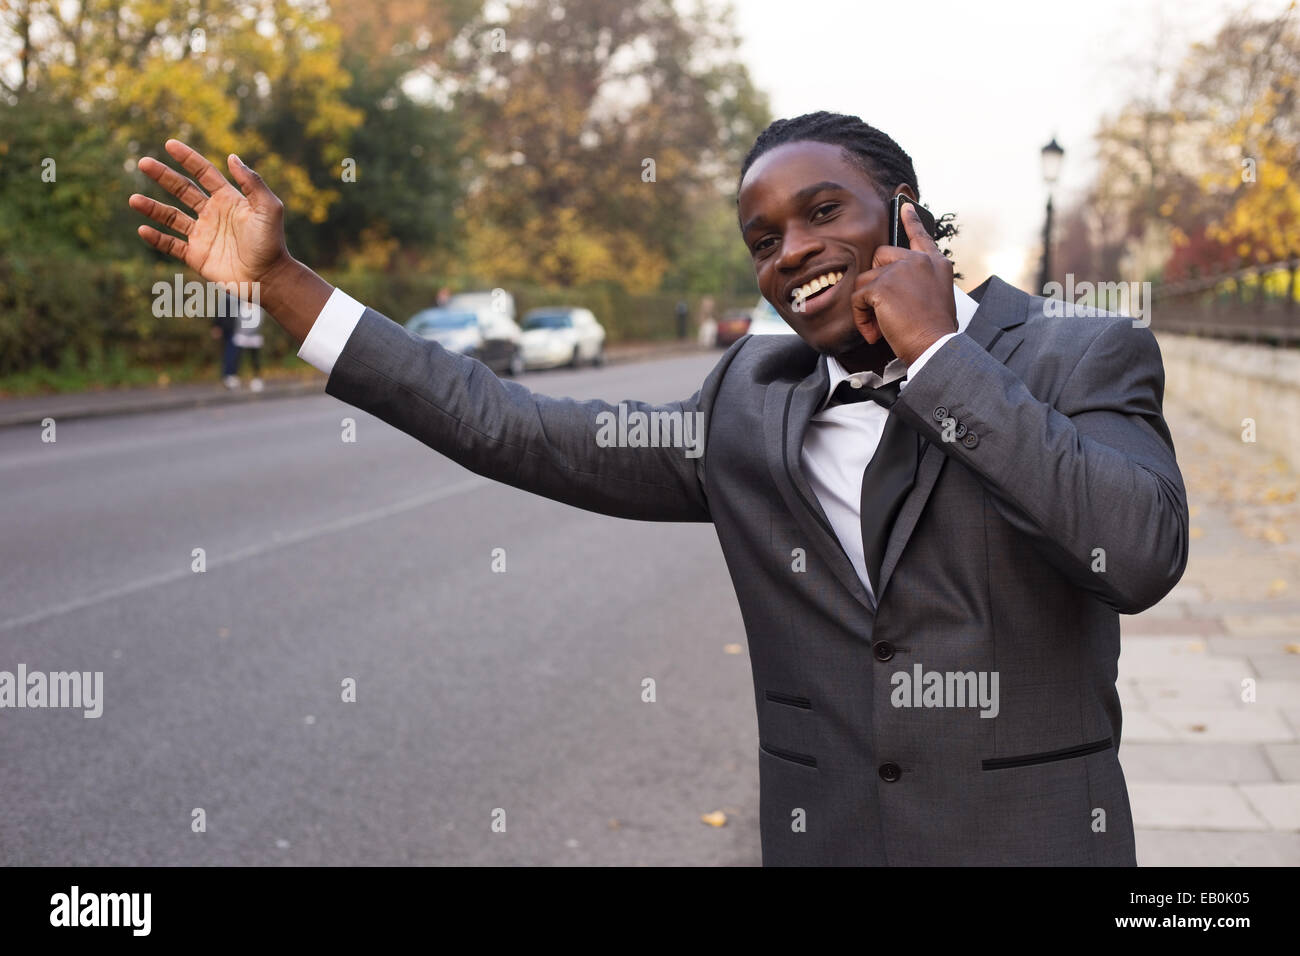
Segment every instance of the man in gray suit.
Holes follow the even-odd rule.
[[[227,164],[242,193],[196,152],[171,139],[166,148],[207,192],[152,158],[140,168],[195,211],[194,216],[136,194],[130,205],[182,238],[142,225],[141,237],[215,281],[259,281],[264,305],[303,346],[299,354],[329,374],[327,392],[401,429],[478,474],[587,510],[640,520],[713,522],[733,580],[748,638],[760,735],[760,823],[764,864],[953,864],[1134,865],[1133,824],[1118,753],[1122,719],[1115,685],[1121,613],[1138,613],[1164,597],[1184,571],[1189,540],[1185,492],[1162,411],[1163,369],[1154,335],[1130,319],[1100,314],[1057,316],[1042,300],[991,277],[968,297],[953,285],[952,266],[912,213],[903,217],[911,249],[887,245],[887,208],[894,194],[919,195],[911,161],[893,140],[854,117],[820,113],[772,124],[757,141],[742,170],[737,210],[761,290],[798,336],[745,336],[728,349],[693,397],[663,406],[550,398],[490,374],[477,362],[422,339],[325,283],[284,249],[281,201],[232,154]],[[705,443],[627,440],[624,423],[704,423]]]

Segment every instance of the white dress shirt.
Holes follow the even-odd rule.
[[[827,356],[830,381],[826,396],[810,421],[802,447],[801,466],[839,540],[874,603],[875,595],[866,571],[860,519],[860,503],[863,474],[878,445],[888,413],[886,409],[871,400],[825,408],[839,383],[847,378],[877,387],[905,376],[912,381],[927,362],[949,339],[965,330],[979,304],[954,285],[957,329],[934,342],[909,368],[896,358],[884,368],[882,376],[872,372],[849,374],[835,358]],[[364,311],[364,306],[336,287],[296,354],[301,358],[328,375]]]

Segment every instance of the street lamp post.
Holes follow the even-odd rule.
[[[1053,211],[1052,192],[1059,175],[1064,151],[1054,138],[1041,150],[1042,174],[1047,191],[1046,213],[1043,234],[1043,251],[1038,294],[1045,295],[1047,285],[1051,277],[1051,265],[1050,261]]]

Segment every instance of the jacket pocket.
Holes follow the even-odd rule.
[[[766,700],[769,701],[803,709],[811,709],[811,702],[808,698],[784,693],[778,691],[766,690],[765,693]]]
[[[1085,756],[1111,749],[1114,741],[1110,738],[1106,738],[1093,742],[1053,751],[1002,758],[986,759],[982,761],[982,769],[986,771],[1020,767]]]
[[[771,747],[760,742],[760,750],[773,757],[812,768],[817,766],[816,757],[791,751]]]

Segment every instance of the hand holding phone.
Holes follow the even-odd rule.
[[[877,247],[869,270],[858,275],[851,298],[855,323],[865,340],[873,345],[883,337],[897,357],[909,366],[935,341],[943,335],[957,330],[955,301],[953,291],[953,265],[940,251],[933,237],[934,218],[914,201],[899,194],[890,204],[892,218],[890,242]]]

